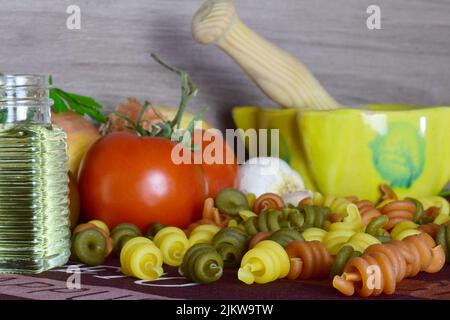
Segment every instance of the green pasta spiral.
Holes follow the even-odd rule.
[[[296,230],[300,230],[304,225],[305,221],[305,218],[303,214],[296,208],[284,208],[282,212],[283,212],[283,216],[285,220],[286,219],[287,223],[285,223],[287,227],[292,228]]]
[[[409,201],[415,205],[416,209],[413,216],[413,220],[412,220],[414,223],[422,225],[423,224],[431,223],[434,221],[434,217],[425,215],[425,209],[423,203],[418,200],[414,198],[405,198],[405,200]]]
[[[111,237],[113,241],[114,245],[114,248],[117,254],[120,254],[120,252],[125,243],[132,238],[141,236],[141,232],[139,228],[136,226],[132,224],[127,223],[123,223],[118,225],[111,231]]]
[[[355,251],[352,246],[348,245],[341,247],[336,256],[330,272],[330,279],[332,279],[337,275],[341,276],[344,270],[345,266],[350,259],[354,257],[358,257],[362,255],[362,253],[358,251]]]
[[[233,217],[238,217],[239,211],[246,210],[250,210],[247,198],[242,192],[236,189],[230,188],[225,188],[220,191],[217,195],[215,199],[215,205],[219,211],[223,214],[227,214]]]
[[[365,230],[365,232],[377,238],[382,243],[386,243],[392,241],[391,237],[384,234],[386,233],[384,227],[389,221],[389,220],[388,216],[384,215],[380,215],[379,217],[373,218],[367,226]]]
[[[274,232],[282,228],[286,228],[300,230],[304,223],[304,216],[298,209],[294,208],[284,208],[283,210],[271,209],[262,211],[258,216],[251,217],[247,219],[244,225],[246,230],[248,234],[252,236],[259,232],[264,231],[270,231]]]
[[[249,240],[248,236],[245,232],[238,228],[234,227],[229,227],[221,229],[213,238],[212,241],[212,245],[222,258],[224,266],[227,268],[235,267],[239,266],[242,258],[247,248]]]
[[[448,226],[442,225],[441,225],[437,234],[436,238],[436,242],[439,246],[440,244],[444,250],[446,258],[446,262],[449,263],[450,261],[450,224],[446,225]]]
[[[303,230],[307,228],[315,227],[318,228],[323,228],[325,222],[327,217],[331,214],[331,209],[327,207],[314,205],[299,205],[299,211],[303,214],[304,218]]]
[[[424,208],[421,202],[416,199],[412,198],[407,198],[405,199],[411,202],[416,206],[416,210],[413,216],[413,222],[420,224],[428,223],[427,222],[426,217],[422,216],[424,215]],[[432,221],[427,221],[430,222]]]
[[[281,220],[282,212],[278,210],[266,210],[262,212],[257,216],[251,217],[247,220],[246,220],[244,225],[246,230],[248,234],[253,235],[261,231],[275,231],[281,228],[280,224]]]
[[[380,236],[385,234],[385,229],[383,228],[389,221],[389,220],[388,216],[384,215],[380,215],[379,217],[373,218],[367,226],[365,232],[373,236]]]
[[[300,240],[304,241],[304,239],[301,234],[297,231],[292,229],[284,228],[283,228],[274,232],[268,239],[276,242],[282,246],[285,247],[290,243],[295,240]]]
[[[294,207],[290,206],[283,209],[282,210],[272,209],[262,211],[258,216],[251,217],[245,221],[244,225],[247,233],[252,236],[259,232],[264,232],[266,231],[275,232],[281,229],[288,229],[298,231],[298,233],[303,231],[308,228],[314,227],[319,228],[323,228],[327,217],[331,212],[330,208],[314,205],[301,205],[298,207]]]
[[[222,277],[223,273],[223,261],[219,253],[211,245],[202,243],[200,244],[196,244],[189,248],[184,255],[182,263],[179,268],[179,272],[188,279],[198,283],[205,284],[216,281]]]
[[[145,236],[151,240],[153,239],[153,238],[158,232],[159,231],[164,228],[168,226],[159,222],[155,222],[151,224],[150,225]]]
[[[385,243],[387,243],[393,241],[392,237],[384,235],[380,235],[382,236],[376,236],[376,237],[380,242],[384,244]]]

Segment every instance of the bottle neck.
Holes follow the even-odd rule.
[[[40,75],[0,75],[0,123],[24,123],[47,124],[51,124],[51,106],[53,102],[49,97],[49,92],[48,77]]]

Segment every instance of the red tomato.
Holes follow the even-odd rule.
[[[202,130],[202,149],[193,152],[199,154],[201,151],[203,156],[201,165],[207,181],[208,187],[208,197],[213,197],[214,199],[220,190],[226,188],[237,188],[239,184],[239,168],[235,154],[231,147],[227,144],[219,130],[216,129],[212,130],[211,129],[206,132]],[[217,152],[221,152],[222,154],[218,156]],[[227,164],[227,152],[229,158]],[[217,163],[211,163],[215,159]],[[194,140],[194,144],[198,143]],[[209,160],[210,163],[205,163]],[[195,139],[195,133],[193,138]]]
[[[204,175],[200,166],[192,164],[174,164],[171,158],[172,148],[177,144],[165,138],[151,137],[141,137],[130,133],[118,132],[107,135],[93,145],[86,155],[83,161],[79,176],[79,187],[82,212],[85,220],[98,219],[103,221],[111,228],[120,223],[133,223],[144,231],[150,223],[157,221],[165,224],[183,228],[192,222],[200,218],[203,202],[207,194],[207,187]]]

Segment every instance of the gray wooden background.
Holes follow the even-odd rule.
[[[190,25],[192,16],[203,0],[16,0],[0,0],[0,71],[14,73],[49,73],[53,75],[55,84],[69,90],[96,97],[109,110],[130,96],[160,104],[176,105],[179,98],[179,83],[177,78],[164,70],[149,57],[149,52],[156,52],[169,62],[190,71],[200,90],[200,95],[190,104],[193,111],[209,105],[210,110],[206,118],[222,128],[231,125],[229,109],[236,105],[274,106],[224,53],[214,47],[197,44],[191,37]],[[239,15],[249,26],[262,35],[303,60],[335,98],[344,103],[355,105],[365,103],[396,103],[430,105],[443,104],[450,105],[450,0],[235,0]],[[382,30],[368,30],[366,26],[367,7],[372,4],[380,5],[382,14]],[[81,30],[67,30],[66,25],[66,7],[76,3],[81,9]]]

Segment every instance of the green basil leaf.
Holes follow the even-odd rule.
[[[99,104],[92,98],[71,93],[66,92],[59,88],[55,88],[55,90],[65,101],[72,110],[82,115],[87,115],[93,119],[99,122],[104,123],[107,121],[106,117],[103,113],[98,110],[103,107]]]
[[[50,90],[50,97],[54,102],[53,106],[52,107],[54,112],[58,113],[68,111],[68,108],[65,101],[59,96],[58,91],[52,88]]]
[[[74,93],[66,92],[68,94],[75,100],[80,104],[81,104],[87,107],[97,109],[102,109],[102,105],[101,105],[94,99],[90,97],[79,95]]]

